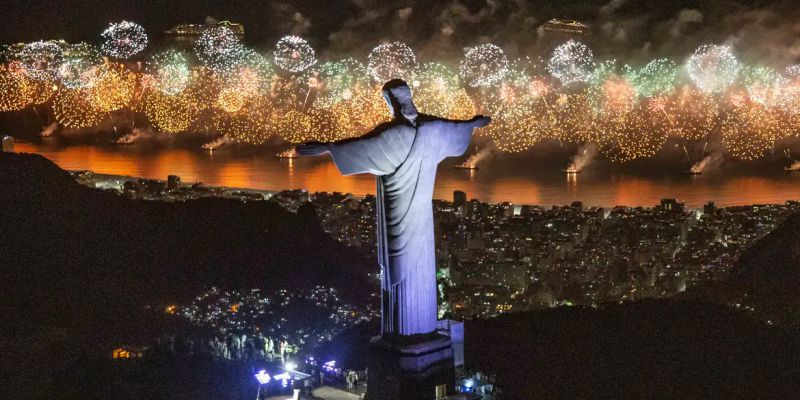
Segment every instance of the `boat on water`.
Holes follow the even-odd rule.
[[[298,155],[297,151],[293,148],[276,153],[275,157],[281,159],[294,159],[298,157]]]
[[[454,168],[459,169],[474,170],[478,170],[479,168],[475,165],[464,163],[460,163],[462,164],[456,164],[454,167]]]

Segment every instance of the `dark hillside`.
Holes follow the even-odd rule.
[[[797,338],[778,328],[769,326],[741,312],[724,306],[697,302],[658,300],[607,306],[601,309],[581,308],[561,308],[540,312],[510,314],[489,320],[470,322],[466,328],[466,356],[468,364],[481,371],[494,372],[504,391],[504,398],[517,399],[763,399],[794,398],[800,391],[800,349]]]
[[[722,287],[729,303],[739,303],[753,308],[755,314],[773,322],[800,331],[800,215],[795,215],[790,217],[773,231],[752,245],[742,256],[737,267]]]
[[[15,324],[3,324],[7,329],[30,324],[101,326],[104,319],[153,303],[161,304],[190,297],[211,286],[234,288],[259,288],[309,287],[319,284],[336,287],[351,302],[365,301],[366,273],[374,269],[370,259],[324,234],[314,219],[294,214],[271,202],[243,202],[219,198],[212,198],[183,202],[132,201],[114,194],[80,186],[64,171],[39,155],[0,153],[0,260],[0,268],[3,272],[1,312]]]

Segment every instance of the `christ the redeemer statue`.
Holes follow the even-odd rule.
[[[297,147],[298,154],[306,156],[329,153],[342,175],[369,173],[377,176],[377,191],[376,195],[378,256],[381,269],[382,307],[382,335],[408,335],[433,333],[437,327],[436,273],[432,203],[432,198],[437,167],[444,158],[463,154],[469,145],[474,128],[486,126],[490,121],[488,117],[476,116],[470,120],[449,120],[418,113],[412,101],[411,90],[404,81],[397,79],[385,83],[383,93],[393,116],[393,121],[378,126],[372,131],[360,137],[331,143],[311,143]]]

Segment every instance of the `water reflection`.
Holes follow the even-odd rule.
[[[507,201],[519,204],[566,204],[579,199],[587,206],[654,205],[663,197],[675,197],[694,207],[713,200],[719,205],[777,203],[800,198],[800,175],[773,171],[763,175],[748,175],[723,173],[698,175],[668,174],[653,176],[585,171],[580,175],[566,175],[560,171],[550,171],[506,165],[501,158],[482,165],[480,170],[464,170],[451,168],[457,160],[443,163],[439,168],[435,193],[436,198],[451,199],[453,190],[464,190],[469,197],[491,202]],[[152,150],[133,146],[61,146],[51,143],[36,144],[17,143],[16,151],[39,153],[68,170],[91,170],[104,173],[165,179],[168,174],[180,175],[184,182],[202,182],[208,185],[256,188],[270,190],[295,189],[348,192],[358,195],[374,193],[375,187],[374,177],[368,175],[342,176],[328,157],[276,159],[271,150],[245,155],[224,147],[211,153],[178,148]]]

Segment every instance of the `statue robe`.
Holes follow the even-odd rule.
[[[378,256],[381,269],[382,303],[382,334],[395,334],[406,335],[430,333],[436,330],[437,318],[435,246],[433,223],[432,198],[437,167],[444,158],[463,154],[469,145],[475,122],[447,120],[419,114],[413,121],[401,116],[362,137],[330,144],[330,152],[337,167],[343,175],[369,173],[377,176],[377,191],[376,195]]]

